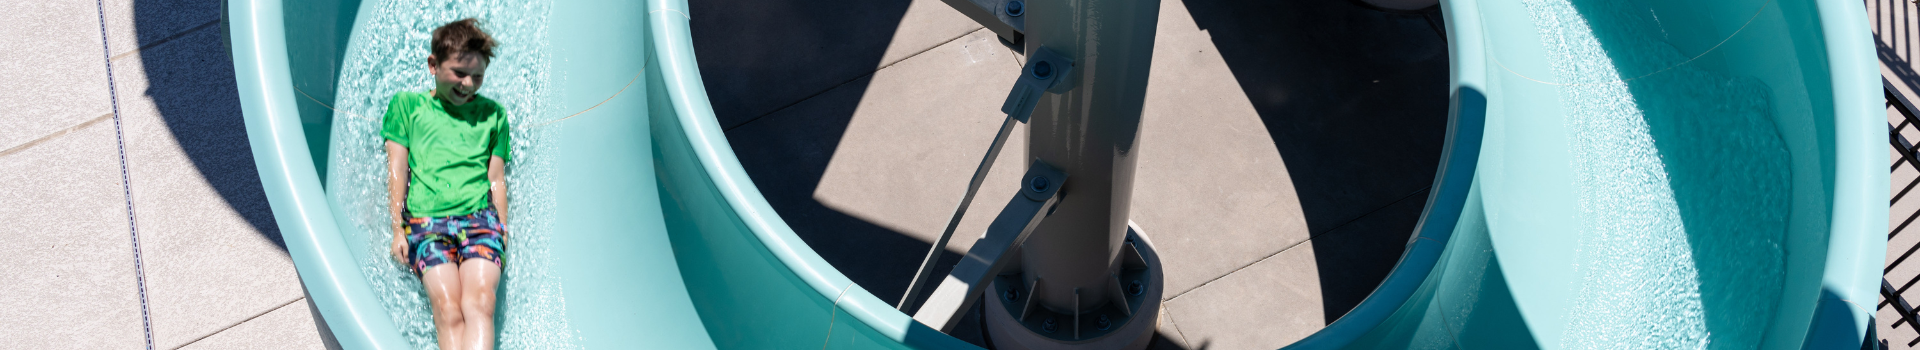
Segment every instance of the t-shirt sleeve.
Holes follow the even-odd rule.
[[[511,128],[509,124],[509,120],[504,112],[504,108],[494,105],[493,112],[499,121],[496,128],[493,133],[491,149],[491,155],[500,157],[504,161],[511,161],[510,153],[511,143]]]
[[[391,99],[385,114],[382,119],[382,128],[380,134],[384,139],[393,141],[404,147],[411,147],[410,140],[411,122],[414,106],[409,95],[404,93],[398,93]]]

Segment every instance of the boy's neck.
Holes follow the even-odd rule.
[[[430,90],[429,93],[435,99],[446,104],[454,106],[462,106],[473,103],[481,99],[477,92],[465,103],[455,103],[450,99],[440,93],[436,90]]]

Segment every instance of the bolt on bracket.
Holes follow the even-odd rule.
[[[942,0],[949,6],[971,19],[987,28],[1009,43],[1017,45],[1022,42],[1024,35],[1024,15],[1026,8],[1023,0]]]
[[[1031,56],[1001,109],[1011,117],[1023,123],[1027,122],[1043,92],[1062,93],[1072,89],[1072,83],[1062,83],[1068,80],[1074,64],[1072,60],[1044,46],[1037,49]]]

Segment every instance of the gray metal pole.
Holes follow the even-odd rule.
[[[1042,94],[1030,119],[1028,159],[1042,161],[1072,175],[1054,212],[1039,225],[1020,251],[1026,284],[1042,278],[1048,286],[1036,294],[1041,306],[1060,311],[1091,310],[1110,301],[1109,284],[1126,234],[1141,121],[1160,3],[1156,0],[1056,0],[1027,2],[1025,49],[1031,54],[1043,46],[1073,60],[1074,68],[1060,83],[1074,85],[1063,94]]]

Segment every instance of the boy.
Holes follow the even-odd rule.
[[[507,196],[504,169],[509,156],[509,129],[503,106],[477,94],[496,43],[470,18],[452,22],[434,30],[427,65],[437,84],[428,93],[400,92],[393,97],[383,120],[381,135],[385,140],[389,169],[389,212],[393,221],[392,255],[419,275],[429,296],[440,349],[493,349],[495,341],[493,315],[506,233]]]

